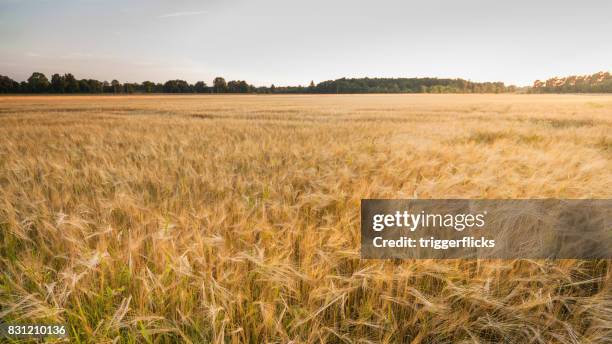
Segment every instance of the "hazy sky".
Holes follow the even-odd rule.
[[[583,74],[612,69],[612,1],[495,1],[491,0],[403,1],[375,0],[370,1],[208,0],[204,1],[26,0],[0,0],[0,73],[22,81],[35,70],[46,74],[71,72],[78,78],[140,82],[146,80],[161,81],[178,78],[190,81],[205,80],[209,85],[215,76],[245,80],[256,85],[304,84],[342,77],[417,77],[421,76],[458,77],[479,81],[502,81],[519,85],[531,84],[533,80],[558,75]]]

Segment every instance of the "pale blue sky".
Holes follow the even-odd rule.
[[[257,85],[305,84],[343,77],[416,77],[420,76],[457,77],[479,81],[502,81],[519,85],[531,84],[533,80],[558,75],[583,74],[612,69],[612,1],[493,1],[489,0],[367,1],[288,1],[274,0],[226,1],[208,0],[204,1],[0,0],[0,73],[22,81],[36,70],[47,74],[71,72],[78,78],[140,82],[145,80],[164,81],[173,77],[192,81],[203,80],[210,84],[215,76],[246,80]]]

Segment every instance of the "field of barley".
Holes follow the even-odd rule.
[[[0,319],[7,322],[68,324],[71,343],[399,343],[612,343],[612,266],[610,260],[359,260],[359,207],[361,198],[612,198],[612,96],[544,95],[403,95],[195,96],[30,96],[0,97]]]

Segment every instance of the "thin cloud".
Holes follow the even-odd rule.
[[[177,17],[188,16],[199,15],[207,13],[207,11],[186,11],[184,12],[179,12],[164,14],[157,17],[160,18],[164,18]]]

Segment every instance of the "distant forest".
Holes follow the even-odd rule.
[[[233,80],[228,82],[222,77],[215,78],[210,86],[203,81],[191,84],[183,80],[169,80],[162,84],[149,81],[145,81],[141,83],[120,83],[117,79],[110,82],[91,79],[77,79],[69,73],[63,75],[53,74],[50,80],[42,73],[35,72],[26,81],[18,82],[6,76],[0,76],[0,93],[66,93],[70,94],[77,93],[113,93],[117,94],[148,93],[262,93],[299,94],[315,93],[322,94],[349,93],[492,93],[515,92],[515,86],[506,86],[501,82],[487,82],[481,83],[458,79],[418,78],[344,78],[326,81],[316,84],[312,81],[309,86],[270,86],[256,87],[243,80]]]
[[[50,81],[43,73],[35,72],[25,81],[17,82],[6,76],[0,75],[0,93],[26,93],[34,94],[53,93],[60,94],[64,93],[73,94],[77,93],[94,94],[100,93],[121,94],[146,93],[243,93],[266,94],[270,93],[287,94],[333,94],[370,93],[500,93],[517,92],[517,86],[507,86],[502,82],[474,82],[462,79],[418,78],[344,78],[316,83],[312,82],[307,86],[266,86],[256,87],[243,80],[233,80],[228,82],[222,77],[215,78],[210,86],[203,81],[191,84],[184,80],[169,80],[164,83],[145,81],[141,83],[122,83],[115,79],[110,82],[91,79],[77,79],[71,74],[52,74]],[[571,76],[563,78],[552,78],[545,81],[535,80],[533,87],[526,88],[528,93],[612,93],[612,77],[609,72],[600,72],[592,75],[582,76]]]
[[[571,76],[560,78],[557,77],[549,79],[545,81],[536,80],[528,92],[535,93],[612,93],[612,75],[608,72],[599,72],[591,75],[577,76]]]

